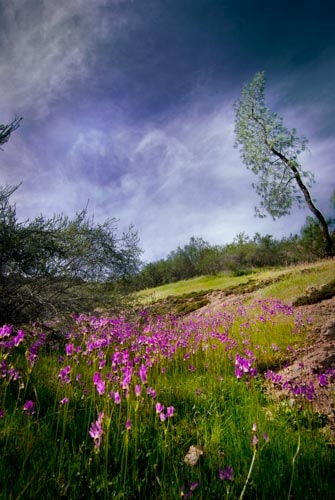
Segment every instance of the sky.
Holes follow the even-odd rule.
[[[256,232],[280,238],[299,232],[309,212],[298,208],[284,219],[255,219],[254,208],[259,201],[251,186],[256,179],[253,173],[247,170],[235,148],[233,103],[238,99],[243,86],[259,71],[267,73],[266,97],[269,107],[283,117],[285,125],[309,139],[308,150],[301,157],[302,168],[314,172],[316,181],[311,191],[318,207],[327,215],[330,209],[330,199],[335,187],[334,169],[335,147],[335,34],[334,25],[335,3],[331,0],[109,0],[0,0],[0,123],[10,123],[16,116],[24,119],[0,153],[0,186],[22,184],[13,196],[19,220],[63,212],[71,217],[87,206],[89,214],[98,223],[116,217],[120,234],[133,224],[138,233],[144,263],[165,257],[179,246],[184,246],[192,236],[201,237],[212,245],[230,243],[239,232],[252,237]]]

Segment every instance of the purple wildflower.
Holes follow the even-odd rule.
[[[35,403],[33,401],[29,400],[25,402],[23,406],[23,409],[27,415],[31,415],[35,413]]]
[[[71,382],[70,376],[69,375],[71,371],[71,368],[68,364],[67,366],[60,370],[59,375],[60,380],[61,378],[61,382],[65,383],[67,384]]]
[[[156,396],[156,392],[153,388],[149,387],[147,389],[147,394],[153,398],[153,400]]]
[[[155,406],[156,410],[156,413],[159,414],[164,410],[164,405],[158,402],[157,402]]]
[[[320,374],[318,376],[319,385],[322,387],[327,387],[328,385],[328,376],[324,373]]]
[[[232,481],[233,479],[233,469],[229,466],[227,466],[225,470],[219,469],[219,475],[220,479],[224,481],[224,480],[228,480]]]
[[[103,418],[104,414],[103,413],[99,413],[98,418],[96,422],[91,424],[89,431],[90,436],[94,439],[94,444],[96,448],[100,448],[101,442],[101,438],[103,434],[102,423]]]
[[[168,408],[167,406],[167,410],[166,414],[167,418],[170,418],[174,416],[174,408],[173,406],[169,406]]]
[[[115,404],[119,404],[121,403],[121,399],[120,395],[118,391],[117,390],[114,394],[114,402]]]
[[[140,378],[142,383],[145,384],[147,381],[147,369],[145,365],[143,364],[142,364],[138,373],[138,374]]]
[[[17,347],[22,341],[24,337],[24,332],[21,330],[19,330],[17,334],[14,338],[14,346]]]
[[[65,347],[65,351],[67,356],[72,356],[72,355],[74,351],[74,346],[71,342],[71,344],[66,344]]]

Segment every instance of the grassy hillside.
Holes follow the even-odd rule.
[[[335,280],[335,260],[328,259],[313,263],[263,270],[256,270],[250,274],[236,277],[232,274],[225,274],[213,276],[204,276],[169,284],[139,292],[138,296],[143,304],[148,304],[166,300],[170,301],[171,297],[180,302],[187,301],[191,298],[204,298],[210,291],[219,290],[227,294],[236,294],[254,292],[253,298],[264,298],[275,297],[292,303],[298,298],[305,295],[308,288],[318,288]]]
[[[132,499],[152,499],[173,500],[178,498],[219,499],[247,499],[266,498],[303,500],[310,498],[334,500],[335,441],[331,418],[315,406],[319,389],[333,399],[335,382],[335,367],[305,370],[299,365],[297,379],[280,371],[298,357],[305,343],[308,321],[301,312],[285,302],[305,295],[307,287],[328,284],[334,280],[334,261],[324,261],[312,265],[258,272],[248,276],[205,277],[165,287],[160,296],[169,313],[177,305],[182,317],[150,315],[146,307],[130,318],[74,315],[63,343],[49,342],[47,332],[36,322],[26,331],[17,331],[9,325],[0,326],[0,476],[2,480],[0,500],[34,498],[79,500]],[[206,301],[211,290],[221,290],[222,294],[253,292],[243,301],[236,301],[206,316],[190,317],[182,314]],[[151,303],[153,291],[146,291],[141,300]]]

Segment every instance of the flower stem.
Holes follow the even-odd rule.
[[[251,476],[252,471],[254,466],[255,461],[257,452],[257,448],[258,447],[254,446],[254,450],[252,459],[249,470],[248,475],[246,480],[242,491],[240,495],[239,500],[242,500],[243,496],[244,496],[247,485]]]

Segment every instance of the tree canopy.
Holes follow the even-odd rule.
[[[312,173],[303,169],[298,160],[300,153],[306,149],[307,139],[299,136],[294,128],[290,130],[284,126],[282,118],[267,107],[265,101],[265,72],[260,72],[242,89],[241,98],[235,102],[235,120],[236,146],[239,150],[244,164],[258,176],[258,183],[252,185],[261,199],[260,206],[256,208],[256,215],[263,217],[268,213],[275,219],[290,213],[295,203],[299,205],[306,204],[318,221],[324,238],[326,255],[333,255],[333,249],[327,223],[323,215],[316,207],[311,197],[309,190],[315,180]]]
[[[48,218],[42,215],[31,221],[21,222],[17,220],[15,205],[10,202],[10,198],[19,186],[7,186],[0,189],[0,324],[35,320],[71,312],[80,312],[89,311],[98,306],[116,307],[120,301],[120,288],[118,284],[123,283],[138,271],[140,251],[136,232],[131,226],[128,232],[118,238],[116,230],[116,220],[112,219],[100,224],[89,218],[85,209],[71,219],[63,214]]]

